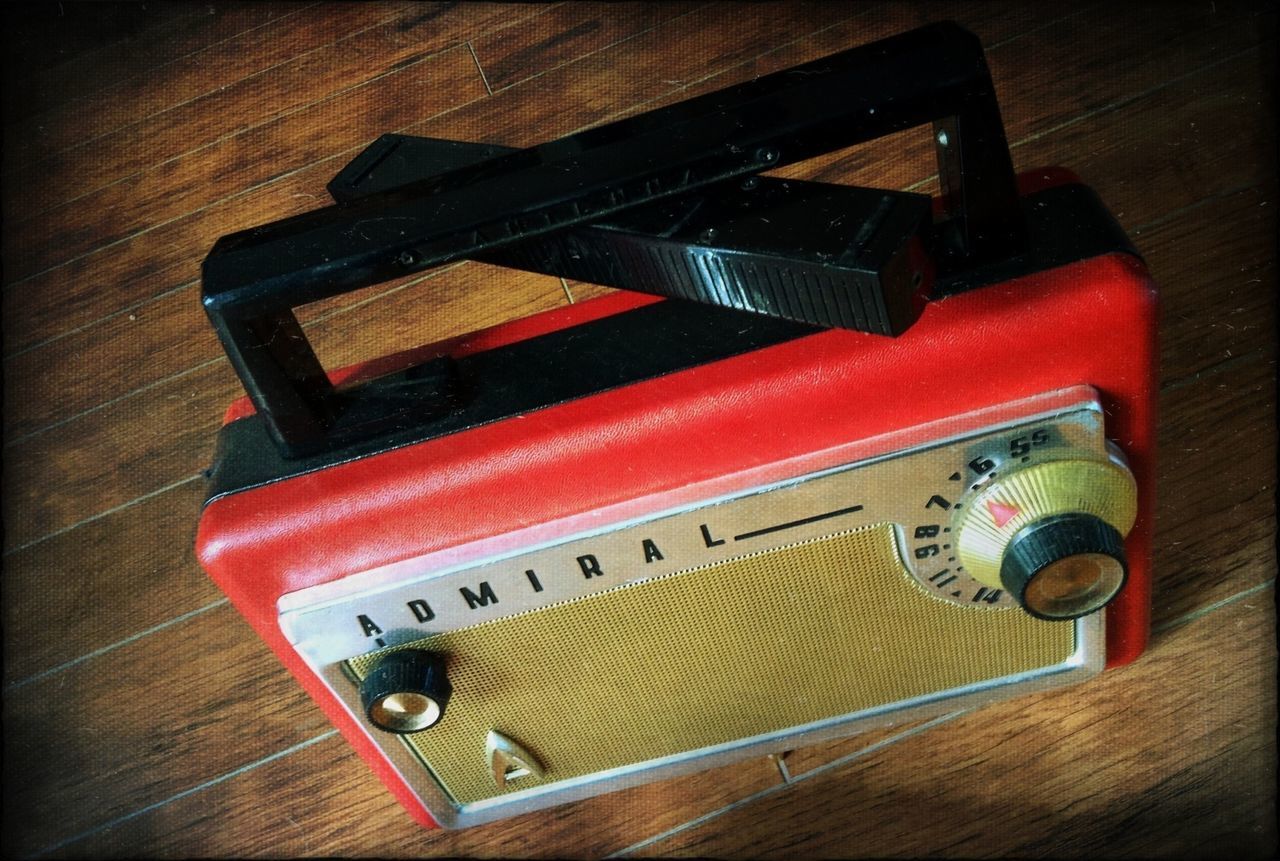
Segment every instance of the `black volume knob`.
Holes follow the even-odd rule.
[[[1123,587],[1127,574],[1123,538],[1115,528],[1100,518],[1089,514],[1070,513],[1045,518],[1029,524],[1015,534],[1005,551],[1000,570],[1001,582],[1028,612],[1042,619],[1065,620],[1087,614],[1107,604]]]
[[[435,725],[442,717],[452,690],[446,675],[445,657],[437,653],[411,649],[392,652],[378,662],[360,684],[360,695],[365,712],[373,725],[385,731],[402,734],[420,731]]]

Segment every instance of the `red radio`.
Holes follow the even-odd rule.
[[[526,150],[387,135],[358,157],[331,183],[335,206],[220,239],[204,264],[204,304],[251,398],[231,406],[219,442],[197,544],[205,568],[406,807],[425,824],[463,826],[879,726],[1086,679],[1143,651],[1148,626],[1153,499],[1155,291],[1140,260],[1093,192],[1060,168],[1015,176],[980,45],[955,25],[936,25]],[[329,374],[317,363],[291,307],[463,257],[622,287],[627,291]],[[932,123],[943,191],[941,198],[779,179],[762,171],[923,123]]]

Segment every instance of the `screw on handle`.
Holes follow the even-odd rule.
[[[379,418],[381,401],[368,402],[361,390],[335,392],[291,312],[293,307],[458,259],[470,257],[614,215],[653,202],[795,162],[927,122],[934,122],[946,218],[940,265],[990,260],[1008,254],[1023,233],[1012,165],[995,95],[978,39],[953,23],[932,25],[712,93],[375,194],[347,206],[333,206],[220,238],[203,263],[203,303],[228,355],[281,452],[292,456],[321,450],[403,420],[403,410],[444,409],[448,399],[447,370],[442,392],[427,384],[399,388],[387,400],[396,416]]]

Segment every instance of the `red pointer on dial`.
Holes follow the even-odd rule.
[[[1020,512],[1018,508],[998,502],[990,499],[986,504],[997,528],[1002,528],[1012,519],[1017,516]]]

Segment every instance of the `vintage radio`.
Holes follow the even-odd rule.
[[[1148,625],[1153,477],[1154,287],[1122,232],[1089,189],[1058,168],[1015,177],[981,46],[961,28],[942,23],[527,150],[393,136],[381,138],[333,181],[334,206],[221,239],[204,263],[204,303],[251,399],[233,404],[221,434],[197,541],[205,568],[398,798],[422,823],[465,826],[719,764],[1082,680],[1143,651]],[[291,307],[459,258],[474,258],[627,288],[618,293],[329,374],[318,365]],[[923,123],[931,123],[941,176],[941,198],[769,178],[762,171]]]

